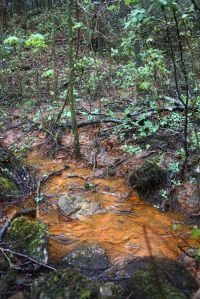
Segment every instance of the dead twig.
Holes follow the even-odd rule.
[[[41,192],[41,188],[42,184],[43,184],[52,177],[56,175],[60,175],[62,171],[70,167],[67,165],[63,166],[61,169],[57,170],[56,170],[48,174],[43,176],[44,177],[39,178],[37,182],[36,183],[37,186],[36,191],[36,196],[40,196]]]
[[[0,250],[4,253],[8,253],[21,257],[25,258],[29,260],[34,263],[35,263],[44,267],[54,271],[57,271],[54,267],[50,266],[38,261],[38,260],[35,259],[30,257],[30,256],[20,253],[19,253],[7,248],[4,248],[0,247]]]

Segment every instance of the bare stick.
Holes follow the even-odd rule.
[[[4,254],[5,252],[8,253],[22,257],[26,258],[31,261],[42,266],[54,271],[57,271],[56,268],[53,267],[45,264],[41,262],[37,261],[37,260],[32,258],[27,255],[16,252],[9,249],[0,247],[0,249]]]

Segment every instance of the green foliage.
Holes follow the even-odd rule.
[[[199,246],[196,250],[195,254],[195,258],[198,263],[200,263],[200,248]]]
[[[124,1],[126,5],[138,4],[139,2],[139,0],[126,0]]]
[[[4,43],[5,45],[16,46],[20,43],[20,39],[16,36],[11,36],[7,38],[4,40]]]
[[[177,187],[181,185],[181,180],[176,176],[179,174],[180,168],[180,163],[178,162],[173,162],[169,163],[167,168],[170,173],[171,180],[170,183],[172,188],[173,188]]]
[[[78,22],[74,23],[74,24],[72,28],[74,31],[77,30],[81,29],[83,27],[83,23],[81,22]]]
[[[191,233],[191,238],[194,239],[198,239],[200,236],[200,228],[198,226],[194,226]]]
[[[129,110],[133,113],[138,113],[139,117],[133,120],[125,116],[123,124],[115,130],[122,140],[129,138],[135,141],[139,141],[150,136],[164,132],[173,133],[180,132],[180,139],[182,133],[186,114],[179,111],[170,111],[177,103],[170,100],[169,96],[180,102],[180,98],[186,103],[186,86],[181,59],[185,64],[186,74],[188,79],[189,99],[189,104],[193,112],[189,115],[189,135],[187,139],[190,144],[189,150],[194,151],[198,150],[200,137],[198,129],[192,128],[193,124],[200,119],[198,106],[200,102],[198,81],[199,65],[198,18],[194,5],[183,2],[167,0],[146,1],[142,4],[139,0],[126,0],[121,3],[106,5],[105,10],[98,16],[102,26],[100,36],[104,38],[110,51],[104,53],[104,57],[91,51],[91,38],[98,36],[99,28],[90,26],[88,18],[93,8],[90,1],[84,0],[79,8],[81,17],[72,16],[72,27],[73,39],[66,36],[67,27],[66,10],[64,6],[41,13],[35,14],[31,12],[26,21],[26,35],[24,29],[16,27],[15,31],[10,28],[10,36],[6,36],[0,47],[1,70],[0,75],[5,79],[0,86],[7,94],[15,94],[17,98],[32,98],[35,105],[51,101],[52,110],[38,111],[33,120],[46,130],[56,118],[56,112],[61,106],[55,101],[65,100],[68,93],[67,86],[63,86],[70,76],[69,61],[66,57],[69,44],[71,40],[76,59],[73,63],[74,73],[74,88],[73,95],[80,101],[86,101],[91,105],[100,98],[109,98],[111,102],[118,94],[118,89],[122,90],[119,97],[123,107],[117,107],[122,113]],[[106,109],[106,113],[113,118],[116,114],[108,104],[101,106]],[[59,124],[64,124],[70,113],[65,111],[59,120]],[[176,153],[182,160],[186,159],[185,153],[181,152],[184,147],[180,145],[180,151]],[[25,107],[22,117],[25,119],[27,111],[31,111],[31,107]],[[130,152],[137,151],[137,146],[124,149]],[[91,113],[84,116],[90,121],[95,118]],[[160,109],[168,107],[168,113],[160,113]],[[55,49],[53,65],[52,63],[52,48]],[[145,112],[150,107],[154,112],[150,114]],[[171,38],[170,45],[167,34],[168,28]],[[180,42],[182,42],[182,53],[180,53]],[[56,83],[58,92],[54,92]],[[130,102],[129,108],[125,100]],[[179,29],[180,37],[176,36]],[[48,33],[54,31],[55,35]],[[103,23],[107,24],[105,29]],[[178,94],[176,83],[179,89]]]
[[[138,7],[138,8],[133,9],[130,14],[127,21],[126,21],[124,25],[124,29],[135,29],[140,27],[148,22],[149,18],[145,9],[143,8]]]
[[[194,226],[191,233],[191,237],[192,239],[199,240],[200,236],[200,228],[198,226]],[[195,258],[198,263],[200,263],[200,246],[197,246],[195,252]]]
[[[182,227],[183,226],[179,223],[173,223],[172,227],[172,231],[175,232],[178,230],[180,230]]]
[[[47,273],[37,279],[36,283],[32,284],[31,293],[26,297],[33,299],[44,298],[55,299],[53,298],[72,299],[97,299],[105,297],[107,296],[101,296],[100,291],[101,287],[107,284],[98,282],[97,280],[93,280],[73,269],[68,268],[52,272]],[[113,295],[108,297],[115,299],[121,299],[125,297],[120,294],[120,289],[116,284],[111,284]]]
[[[181,149],[176,150],[176,155],[182,159],[183,161],[185,158],[185,152],[183,148],[179,148]]]
[[[125,144],[125,145],[122,146],[122,149],[126,152],[131,154],[135,154],[137,155],[141,153],[142,151],[142,149],[138,146],[134,146]]]
[[[49,78],[53,78],[55,74],[53,69],[49,69],[45,71],[44,71],[42,75],[42,77]]]
[[[16,250],[22,253],[28,254],[35,258],[39,260],[43,257],[42,249],[44,246],[47,241],[47,236],[48,234],[46,225],[42,223],[34,221],[29,220],[25,217],[18,217],[12,221],[9,231],[8,230],[7,240],[9,240],[15,249]]]
[[[16,183],[14,183],[7,178],[1,175],[0,176],[0,196],[9,195],[15,191],[17,190],[17,188],[15,184]]]
[[[41,48],[46,48],[47,46],[46,41],[45,43],[45,38],[42,34],[38,33],[34,34],[31,34],[25,42],[25,45],[36,49]]]
[[[36,203],[37,204],[41,203],[44,198],[44,194],[42,193],[41,193],[35,197],[34,196],[34,200]]]
[[[144,123],[144,125],[140,126],[138,126],[138,133],[140,137],[146,137],[152,134],[157,132],[158,130],[158,126],[151,121],[149,120],[145,120]]]
[[[106,7],[106,8],[109,12],[114,13],[118,12],[119,10],[119,5],[117,4],[112,4]]]
[[[174,173],[177,172],[179,172],[179,168],[180,164],[179,162],[172,162],[168,164],[168,170]]]
[[[161,5],[167,5],[167,0],[157,0],[157,3]]]

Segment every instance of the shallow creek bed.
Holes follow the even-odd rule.
[[[48,248],[48,262],[52,265],[61,265],[62,268],[71,267],[76,269],[92,278],[105,281],[123,281],[132,277],[137,269],[141,267],[145,269],[146,261],[152,260],[158,269],[164,261],[174,262],[178,259],[184,261],[183,255],[196,241],[191,239],[191,227],[184,224],[184,219],[183,215],[169,212],[163,213],[156,208],[144,202],[127,184],[123,178],[100,177],[96,172],[90,169],[78,167],[74,164],[66,165],[65,161],[42,158],[34,154],[30,154],[27,159],[27,163],[37,168],[37,175],[41,177],[61,169],[61,171],[51,177],[40,186],[39,195],[27,198],[20,203],[20,209],[36,208],[36,215],[34,219],[47,225],[49,237]],[[191,259],[189,267],[195,279],[200,280],[200,275],[193,258]],[[7,217],[14,212],[16,208],[13,203],[7,210]],[[189,298],[179,296],[176,298]],[[140,297],[127,297],[131,299]]]

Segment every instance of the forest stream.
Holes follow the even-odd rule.
[[[133,191],[132,191],[123,178],[103,178],[95,177],[95,171],[87,168],[80,168],[74,164],[67,164],[68,167],[59,174],[52,177],[43,185],[41,193],[43,197],[37,208],[37,220],[46,223],[48,226],[50,238],[49,243],[49,262],[57,262],[71,250],[76,246],[85,242],[93,242],[98,244],[105,249],[107,254],[113,265],[119,265],[134,258],[150,257],[155,256],[159,258],[166,258],[174,260],[183,253],[180,248],[191,245],[193,241],[190,239],[191,231],[191,227],[184,225],[184,216],[179,214],[170,212],[164,213],[160,212],[158,208],[153,207],[146,203]],[[58,201],[62,196],[66,196],[66,194],[86,198],[88,202],[96,204],[96,209],[93,208],[85,213],[77,214],[77,209],[73,210],[68,217],[59,206]],[[47,158],[41,157],[37,154],[32,153],[27,156],[26,162],[34,167],[37,171],[37,175],[43,175],[59,169],[65,165],[64,161],[58,160],[51,160]],[[21,208],[29,208],[35,206],[33,198],[26,198],[21,204]],[[7,211],[7,215],[12,214],[16,207],[10,206]],[[179,230],[174,230],[175,226]]]

